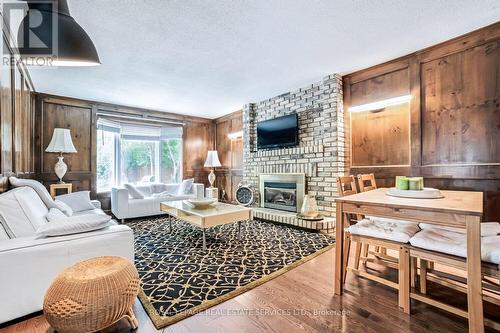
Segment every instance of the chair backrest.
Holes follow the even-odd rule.
[[[351,175],[349,176],[343,176],[337,177],[337,184],[339,195],[341,197],[358,193],[356,185],[355,177]]]
[[[372,190],[377,189],[377,187],[375,177],[373,173],[369,174],[361,174],[357,176],[358,180],[358,184],[359,186],[360,192],[364,192]]]

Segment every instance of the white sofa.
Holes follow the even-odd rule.
[[[114,223],[106,228],[90,232],[54,237],[40,238],[35,235],[37,228],[47,222],[45,218],[48,208],[39,195],[30,187],[19,187],[0,195],[0,265],[1,269],[0,280],[0,323],[2,323],[42,310],[44,294],[56,275],[64,269],[82,260],[94,257],[107,255],[124,257],[133,262],[134,254],[133,232],[129,227]],[[88,214],[105,214],[97,207],[84,213]],[[79,211],[76,215],[85,214]]]
[[[133,218],[160,215],[165,214],[160,209],[160,203],[168,201],[183,200],[191,198],[204,198],[204,184],[198,183],[193,184],[188,194],[182,195],[178,194],[181,183],[177,184],[154,184],[148,185],[136,186],[134,187],[144,195],[144,199],[133,199],[129,193],[128,189],[121,187],[112,188],[111,195],[111,210],[115,217],[122,220],[129,218]],[[160,196],[159,193],[164,193],[165,195]]]

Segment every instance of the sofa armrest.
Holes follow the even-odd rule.
[[[115,225],[97,231],[57,237],[37,238],[33,236],[4,240],[0,241],[0,267],[2,267],[2,274],[0,274],[0,287],[2,298],[0,305],[0,323],[5,322],[41,310],[43,303],[44,294],[56,275],[66,268],[80,261],[99,256],[118,256],[123,257],[133,262],[134,256],[134,243],[133,232],[129,227],[122,225]]]
[[[101,202],[98,200],[91,200],[92,205],[97,209],[101,209]]]
[[[204,184],[200,183],[193,183],[192,189],[191,190],[191,194],[194,194],[195,198],[204,198]]]
[[[111,211],[116,217],[120,219],[127,218],[129,214],[128,215],[129,203],[129,191],[124,188],[112,188],[111,193]]]

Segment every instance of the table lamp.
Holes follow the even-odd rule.
[[[45,152],[55,153],[59,153],[58,161],[55,165],[54,170],[59,179],[59,183],[64,183],[63,178],[67,170],[67,166],[62,155],[64,153],[76,153],[77,151],[74,146],[71,137],[70,129],[55,128],[53,134],[52,138]]]
[[[214,173],[214,168],[217,167],[221,167],[221,164],[219,160],[217,151],[215,150],[209,150],[207,156],[204,166],[204,167],[208,167],[212,169],[208,177],[209,182],[210,184],[210,188],[213,188],[213,185],[215,181],[216,177]]]

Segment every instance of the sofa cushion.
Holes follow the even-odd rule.
[[[129,196],[134,199],[144,199],[145,197],[146,196],[133,185],[131,184],[124,184],[124,186],[129,192]]]
[[[25,187],[19,187],[21,188],[16,188],[0,195],[0,222],[10,238],[22,237],[35,235],[36,229],[30,219],[25,210],[19,201],[16,195],[19,192],[21,196],[27,192],[34,192],[33,188]],[[43,205],[39,197],[37,201]],[[46,212],[42,215],[45,216]]]
[[[177,195],[186,195],[191,193],[191,190],[194,182],[194,178],[189,178],[191,179],[187,179],[183,180],[179,187],[179,189],[177,193]]]
[[[47,214],[45,216],[45,220],[46,218],[47,222],[53,222],[57,220],[63,219],[67,217],[67,215],[60,210],[56,208],[51,208]]]
[[[155,194],[160,193],[167,191],[167,185],[162,183],[152,183],[154,184],[150,184],[150,188],[151,194]]]
[[[10,236],[8,235],[6,230],[1,222],[0,223],[0,241],[8,239],[10,239]],[[1,221],[1,216],[0,219]]]
[[[77,212],[74,213],[73,216],[77,216],[90,214],[101,215],[107,215],[102,209],[98,208],[94,208],[94,209]]]
[[[47,223],[45,216],[49,211],[46,205],[42,201],[36,192],[32,188],[28,187],[24,187],[23,190],[15,192],[15,195],[21,207],[33,226],[34,230]]]
[[[77,216],[67,217],[44,225],[37,229],[36,234],[42,237],[58,236],[74,234],[98,230],[108,226],[112,217],[105,215],[87,214]]]
[[[73,212],[77,212],[94,209],[96,207],[92,203],[90,199],[90,191],[80,191],[72,193],[58,196],[56,198],[57,201],[61,201],[68,205],[72,210]]]
[[[170,198],[176,196],[168,191],[162,191],[164,192],[157,193],[153,193],[152,196],[154,198]]]

